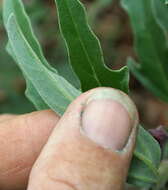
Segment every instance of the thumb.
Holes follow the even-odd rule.
[[[133,103],[126,94],[120,91],[109,88],[97,88],[83,94],[72,103],[54,130],[49,140],[38,159],[31,173],[28,190],[49,190],[47,189],[53,190],[57,189],[62,190],[109,190],[113,189],[118,190],[122,189],[125,182],[135,142],[137,123],[138,125],[138,116],[135,105]]]

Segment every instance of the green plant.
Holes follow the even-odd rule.
[[[129,93],[129,71],[127,65],[119,70],[112,70],[105,65],[99,40],[95,35],[88,24],[86,14],[85,8],[79,0],[54,0],[56,1],[60,30],[66,45],[69,60],[68,71],[71,75],[72,84],[59,74],[62,72],[52,67],[47,61],[44,56],[41,48],[32,30],[29,18],[25,11],[21,0],[4,0],[3,15],[4,23],[9,39],[7,46],[7,51],[13,58],[21,69],[26,80],[27,87],[26,92],[27,96],[39,110],[50,108],[61,115],[63,114],[69,104],[84,91],[101,86],[113,87]],[[167,95],[168,91],[166,84],[167,80],[166,72],[166,60],[168,55],[167,50],[167,41],[165,36],[166,30],[162,18],[166,15],[157,16],[157,6],[159,6],[165,11],[166,7],[158,0],[141,0],[137,2],[134,0],[123,0],[122,4],[129,14],[131,19],[136,41],[135,45],[142,65],[137,68],[132,59],[128,59],[128,66],[144,85],[163,100],[168,101]],[[127,181],[128,183],[148,189],[153,188],[159,183],[159,167],[161,160],[161,150],[157,141],[145,130],[140,126],[135,150]],[[155,43],[156,37],[160,37],[159,42]],[[146,55],[145,57],[146,51],[151,56],[152,60]],[[152,73],[158,73],[158,80]],[[74,83],[78,77],[80,82]],[[139,67],[143,68],[141,73]],[[151,64],[156,61],[154,66]]]
[[[168,66],[167,62],[168,58],[168,54],[167,39],[166,34],[168,31],[166,20],[168,19],[167,14],[167,8],[161,1],[157,0],[150,0],[146,1],[144,0],[138,1],[138,6],[135,1],[131,0],[122,0],[122,4],[128,13],[130,17],[133,30],[135,38],[135,46],[138,57],[141,64],[136,64],[132,59],[128,59],[128,66],[133,73],[140,81],[140,82],[154,94],[159,97],[162,101],[168,102],[168,85],[167,87],[168,79]]]
[[[3,24],[2,13],[2,4],[3,4],[2,0],[0,0],[0,42],[1,40],[0,49],[0,68],[1,66],[0,73],[0,114],[5,113],[21,114],[33,111],[35,109],[32,103],[25,97],[24,93],[25,87],[25,83],[24,79],[20,70],[14,62],[13,60],[8,54],[5,50],[5,49],[7,38]],[[48,41],[52,40],[51,39],[51,34],[54,29],[54,33],[55,32],[54,27],[50,27],[52,28],[46,32],[45,31],[45,36],[41,37],[41,32],[39,31],[44,31],[45,25],[49,25],[51,14],[48,13],[48,9],[46,9],[50,6],[44,6],[46,5],[43,0],[43,2],[34,0],[29,0],[31,1],[25,1],[25,7],[27,11],[31,18],[32,24],[37,27],[36,28],[36,32],[40,38],[41,42],[42,40],[44,46],[44,39],[48,37],[49,35]],[[18,106],[20,104],[23,106]]]

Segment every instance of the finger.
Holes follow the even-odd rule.
[[[8,120],[12,119],[16,117],[16,115],[8,114],[3,114],[1,115],[0,116],[0,123],[5,121]]]
[[[16,116],[9,120],[5,120],[0,123],[0,190],[23,190],[27,186],[28,176],[34,162],[38,156],[42,148],[46,142],[50,134],[57,122],[59,118],[55,113],[49,110],[44,111],[34,112],[33,113],[27,114],[20,116]]]
[[[98,88],[81,95],[78,99],[73,102],[59,122],[57,126],[54,130],[42,152],[36,162],[31,172],[28,190],[53,190],[57,189],[62,190],[113,190],[111,189],[121,190],[125,182],[129,165],[134,147],[138,120],[137,112],[135,106],[129,98],[129,97],[120,91],[109,88]]]

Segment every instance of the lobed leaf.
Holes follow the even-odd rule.
[[[86,13],[84,7],[79,0],[55,0],[57,7],[59,18],[59,23],[61,32],[66,44],[68,50],[70,62],[74,70],[79,78],[81,82],[82,90],[86,91],[89,89],[101,86],[111,87],[120,89],[128,93],[129,74],[127,67],[125,67],[117,71],[113,71],[105,66],[103,57],[102,52],[99,41],[90,28],[87,22]]]
[[[134,34],[135,46],[136,51],[138,55],[139,60],[141,64],[136,64],[134,60],[128,59],[128,66],[132,72],[142,84],[157,96],[164,101],[168,102],[168,66],[167,62],[168,58],[168,50],[167,39],[165,35],[165,32],[161,26],[156,20],[153,8],[153,1],[161,1],[159,0],[141,0],[137,1],[133,0],[122,0],[122,5],[129,15]]]

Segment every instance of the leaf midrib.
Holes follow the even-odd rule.
[[[151,178],[138,175],[130,173],[127,175],[130,177],[132,177],[145,182],[147,183],[151,182],[152,183],[156,183],[156,180],[155,180]]]
[[[152,166],[154,165],[153,164],[152,161],[148,159],[141,153],[135,150],[134,153],[134,154],[137,158],[145,163],[153,172],[157,177],[158,173],[158,172],[156,168]]]

